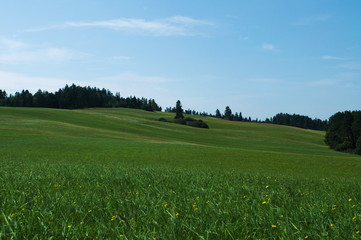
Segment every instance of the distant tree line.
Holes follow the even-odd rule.
[[[34,94],[30,93],[27,89],[20,92],[16,92],[14,95],[7,95],[6,90],[0,90],[0,106],[23,107],[41,107],[50,108],[73,109],[101,107],[119,107],[141,109],[149,111],[162,111],[161,107],[156,103],[154,99],[139,98],[133,97],[121,97],[119,93],[114,94],[109,91],[110,90],[87,87],[83,87],[73,84],[70,86],[66,85],[65,87],[53,93],[46,91],[39,90]]]
[[[149,111],[160,111],[163,109],[152,99],[129,97],[125,98],[121,97],[119,93],[113,94],[108,90],[88,87],[81,87],[73,84],[69,87],[68,85],[54,93],[40,90],[33,95],[27,89],[8,96],[4,90],[0,90],[0,106],[29,107],[39,107],[54,108],[73,109],[99,107],[119,107],[141,109]],[[210,114],[206,112],[200,112],[189,109],[181,112],[190,115],[208,116],[233,121],[269,123],[284,125],[316,130],[327,130],[328,124],[328,120],[312,119],[309,117],[296,114],[279,113],[274,116],[263,121],[249,117],[244,117],[241,112],[232,112],[231,108],[227,106],[222,114],[218,108],[214,114]],[[169,107],[165,108],[165,112],[176,112],[180,110],[175,107]],[[183,118],[178,118],[181,123]]]
[[[320,130],[324,131],[326,130],[328,126],[328,120],[312,119],[308,116],[304,116],[296,114],[291,115],[289,114],[283,113],[279,113],[270,119],[266,119],[266,123],[267,122],[275,124],[291,126],[307,129]]]
[[[218,108],[214,115],[204,112],[198,112],[194,110],[185,110],[184,113],[192,115],[197,115],[214,117],[222,119],[231,121],[252,122],[263,123],[267,123],[297,127],[306,129],[319,130],[323,131],[327,130],[328,124],[328,120],[312,119],[310,117],[296,114],[279,113],[274,116],[263,121],[258,119],[253,119],[250,117],[244,117],[241,112],[237,112],[233,113],[230,107],[226,106],[223,114]],[[176,107],[172,107],[165,108],[165,112],[176,112]]]
[[[330,146],[330,148],[340,151],[353,153],[361,155],[361,111],[346,111],[344,112],[339,112],[330,117],[329,122],[329,126],[325,138],[325,143]]]

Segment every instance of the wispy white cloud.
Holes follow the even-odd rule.
[[[341,64],[336,66],[336,68],[340,68],[352,70],[361,70],[361,63],[359,62],[346,62],[348,63]]]
[[[134,73],[129,72],[125,72],[112,76],[108,77],[104,77],[99,80],[104,81],[118,82],[137,83],[137,84],[144,83],[151,83],[156,84],[170,82],[175,81],[173,80],[168,78],[155,76],[144,76]]]
[[[250,81],[258,83],[273,84],[278,83],[282,83],[283,81],[279,79],[271,78],[254,78],[250,79]]]
[[[211,21],[196,19],[185,16],[174,16],[167,19],[165,20],[167,21],[176,23],[180,24],[193,25],[207,25],[214,26],[214,23],[210,22]]]
[[[113,58],[112,56],[113,60],[129,60],[133,58],[134,57],[126,56],[113,56]]]
[[[332,79],[321,79],[319,80],[313,81],[308,83],[308,86],[314,87],[331,86],[332,86],[336,85],[337,81],[338,80]]]
[[[14,64],[28,62],[38,62],[59,61],[63,61],[80,57],[81,55],[82,54],[77,54],[65,48],[47,48],[43,49],[39,49],[31,51],[18,51],[1,54],[0,55],[0,63],[7,64]]]
[[[331,20],[331,15],[325,14],[320,14],[322,15],[318,15],[302,18],[294,22],[293,25],[300,26],[306,26],[316,24],[316,23],[328,21],[330,18]]]
[[[162,19],[152,20],[125,18],[103,21],[94,21],[72,22],[68,22],[58,25],[29,29],[25,30],[25,32],[35,32],[46,31],[56,29],[74,28],[87,27],[92,27],[107,28],[120,31],[132,32],[136,33],[145,34],[149,34],[157,36],[186,36],[199,35],[201,31],[199,28],[205,26],[215,26],[215,24],[209,21],[196,19],[184,16],[173,16],[173,17]]]
[[[33,93],[40,89],[44,90],[53,91],[65,86],[65,84],[73,84],[71,83],[81,84],[81,82],[75,82],[67,79],[53,78],[46,77],[30,76],[25,74],[13,73],[15,72],[0,71],[0,85],[2,89],[4,89],[10,93],[12,93],[26,89]]]
[[[263,50],[268,51],[276,52],[280,50],[276,48],[273,44],[267,43],[263,43],[261,47]]]
[[[28,46],[29,45],[25,43],[17,40],[8,39],[4,38],[0,38],[0,49],[5,50],[10,49],[14,50],[15,49],[20,49],[24,48]]]
[[[329,55],[325,56],[322,56],[322,59],[325,60],[348,60],[346,58],[331,56],[327,56]]]
[[[306,86],[315,87],[336,87],[334,86],[341,87],[347,87],[352,86],[354,82],[358,80],[360,78],[360,74],[356,72],[340,72],[330,77],[317,80],[308,82]]]
[[[77,53],[66,48],[61,48],[30,44],[23,42],[10,39],[6,39],[2,38],[0,41],[0,63],[5,64],[13,64],[29,62],[33,63],[34,62],[62,61],[78,58],[85,56],[85,54]]]

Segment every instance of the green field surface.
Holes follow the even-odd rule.
[[[201,129],[157,120],[161,117],[172,120],[174,113],[150,112],[132,109],[93,109],[69,110],[34,108],[14,108],[0,107],[0,239],[218,239],[361,239],[361,156],[337,152],[329,149],[324,143],[324,132],[263,123],[234,122],[208,117],[196,117],[206,122],[211,129]]]

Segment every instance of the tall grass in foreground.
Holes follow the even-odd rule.
[[[257,239],[361,239],[361,221],[361,183],[354,180],[335,178],[290,177],[271,175],[249,174],[240,171],[194,170],[143,167],[137,168],[90,166],[71,164],[2,162],[0,172],[0,239],[46,239],[50,238],[89,239]]]

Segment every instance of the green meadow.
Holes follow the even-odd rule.
[[[234,122],[208,117],[197,117],[208,123],[210,130],[157,121],[161,117],[171,120],[174,116],[170,113],[150,112],[132,109],[99,109],[67,110],[36,108],[12,108],[0,107],[0,239],[361,239],[361,156],[342,153],[331,150],[323,143],[325,132],[269,124]]]

